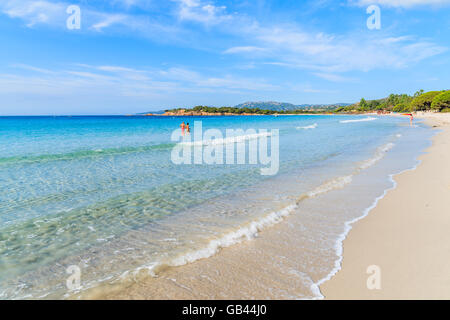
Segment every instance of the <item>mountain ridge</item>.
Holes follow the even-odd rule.
[[[290,111],[302,109],[307,110],[327,110],[334,109],[338,107],[347,106],[351,104],[347,103],[323,104],[306,104],[296,105],[291,103],[272,101],[259,101],[257,102],[253,101],[249,101],[236,105],[235,108],[245,108],[254,109],[258,108],[262,110],[283,111]]]

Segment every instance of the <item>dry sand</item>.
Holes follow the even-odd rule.
[[[370,213],[367,217],[354,224],[344,244],[342,268],[332,279],[321,286],[321,291],[327,299],[450,299],[450,114],[418,114],[417,116],[442,131],[433,138],[433,144],[421,158],[422,162],[416,170],[405,172],[394,177],[398,185],[386,195]],[[367,274],[367,267],[377,265],[380,272],[380,289],[368,289],[367,281],[370,276],[373,281],[375,274]]]

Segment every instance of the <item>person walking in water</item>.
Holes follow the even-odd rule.
[[[180,127],[182,131],[182,135],[184,135],[186,126],[184,122],[184,120],[181,125],[180,126]]]
[[[410,123],[411,127],[413,124],[413,119],[414,121],[413,114],[410,114]]]
[[[188,122],[186,125],[186,129],[187,133],[190,133],[190,127]]]

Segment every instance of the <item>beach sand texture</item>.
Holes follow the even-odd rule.
[[[450,144],[450,114],[418,114],[417,116],[442,131],[433,138],[433,144],[421,158],[422,162],[416,170],[405,172],[394,177],[398,187],[389,192],[370,213],[366,218],[355,223],[343,245],[343,257],[342,268],[332,279],[321,286],[321,292],[328,299],[450,299]],[[373,265],[378,266],[380,273],[380,289],[368,290],[367,281],[372,274],[367,274],[367,268]]]

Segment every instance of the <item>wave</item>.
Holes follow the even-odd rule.
[[[362,122],[373,121],[378,119],[373,117],[372,117],[368,117],[363,119],[347,120],[343,120],[339,122],[341,123],[347,123]]]
[[[352,179],[353,175],[349,175],[347,176],[339,177],[325,183],[313,190],[307,193],[306,195],[311,198],[330,191],[335,189],[339,189],[352,182]]]
[[[328,192],[335,189],[342,188],[346,185],[352,182],[352,177],[359,172],[372,166],[382,159],[388,151],[392,149],[396,144],[389,142],[377,148],[374,156],[360,163],[353,173],[349,175],[336,178],[324,183],[315,189],[305,194],[309,197],[314,197],[321,194]]]
[[[258,133],[239,136],[235,136],[223,138],[205,140],[191,141],[181,142],[180,144],[184,145],[193,146],[217,145],[221,145],[225,144],[234,143],[244,142],[248,140],[252,140],[264,137],[272,136],[272,132],[261,132],[263,133]]]
[[[213,239],[204,247],[196,250],[190,251],[165,262],[154,262],[148,265],[139,267],[131,271],[124,272],[119,278],[122,280],[126,280],[130,277],[135,280],[137,275],[143,270],[147,271],[150,276],[154,277],[158,277],[159,273],[171,267],[177,267],[189,264],[199,260],[211,257],[218,253],[222,248],[226,248],[246,240],[250,240],[256,238],[260,232],[269,227],[279,223],[292,213],[299,207],[300,202],[308,198],[311,198],[330,191],[341,188],[352,181],[351,176],[343,176],[324,183],[312,191],[305,194],[298,198],[296,202],[278,211],[273,212],[261,218],[240,227],[236,230],[232,231],[217,239]]]
[[[315,283],[312,284],[310,288],[316,299],[324,299],[325,297],[320,290],[320,286],[324,283],[330,280],[340,271],[342,267],[343,255],[343,242],[347,237],[354,224],[359,221],[368,216],[369,213],[378,205],[379,201],[385,197],[389,191],[396,189],[398,183],[394,180],[394,176],[401,174],[405,172],[412,171],[416,169],[421,162],[422,161],[418,161],[416,165],[411,168],[389,175],[389,180],[392,184],[390,188],[385,189],[381,195],[375,199],[373,203],[369,207],[364,210],[362,215],[356,218],[349,221],[345,222],[345,226],[344,231],[338,238],[335,243],[335,252],[338,258],[335,262],[332,270],[326,276]]]
[[[273,212],[258,220],[250,222],[249,224],[229,233],[218,239],[213,240],[209,242],[208,246],[202,249],[185,254],[176,258],[171,262],[170,266],[179,266],[194,262],[195,261],[200,259],[207,258],[215,254],[222,248],[228,247],[234,244],[236,244],[246,239],[249,240],[253,239],[258,236],[259,232],[268,227],[276,224],[280,222],[297,208],[297,204],[293,204],[279,211]]]
[[[306,130],[310,129],[314,129],[317,128],[318,124],[316,123],[315,123],[312,125],[300,127],[295,128],[299,130],[302,129]]]
[[[145,152],[155,150],[164,150],[172,148],[176,144],[172,143],[165,143],[161,144],[147,146],[133,147],[111,148],[105,149],[87,150],[83,150],[66,153],[54,154],[48,154],[29,156],[16,156],[12,157],[0,158],[0,165],[5,164],[16,164],[40,162],[61,161],[67,161],[79,159],[84,158],[90,158],[114,155],[121,155],[125,154],[134,153]]]
[[[285,217],[289,215],[298,207],[297,204],[293,204],[275,212],[273,212],[255,221],[250,222],[234,231],[228,233],[217,239],[211,240],[205,247],[185,253],[165,262],[154,262],[148,265],[139,267],[131,271],[124,272],[119,278],[121,280],[136,280],[136,276],[140,274],[141,271],[147,271],[150,276],[157,277],[159,273],[168,268],[181,266],[214,256],[216,254],[223,248],[229,247],[235,244],[241,243],[242,241],[249,240],[256,238],[260,232],[266,228],[281,222]]]
[[[359,169],[365,169],[373,165],[384,157],[385,153],[386,153],[394,147],[396,145],[393,143],[388,143],[378,148],[375,154],[375,156],[365,161],[360,164]]]
[[[142,277],[157,277],[163,272],[169,268],[182,266],[204,259],[211,257],[219,253],[221,249],[229,247],[247,240],[255,239],[259,233],[268,228],[279,223],[292,214],[300,207],[300,203],[304,200],[318,196],[337,189],[341,189],[351,183],[354,175],[381,160],[386,153],[394,147],[394,143],[388,143],[379,147],[376,151],[374,156],[355,168],[351,174],[334,178],[321,184],[314,189],[301,195],[295,202],[278,211],[274,211],[262,217],[237,227],[235,230],[229,231],[216,239],[212,239],[203,246],[188,251],[176,256],[163,260],[159,260],[148,263],[124,272],[114,280],[108,282],[111,284],[119,285],[123,282],[136,281]],[[342,250],[340,244],[351,226],[356,220],[346,224],[346,230],[340,239],[336,243],[336,252],[341,256]],[[320,293],[319,285],[327,280],[328,278],[312,284],[311,289],[316,297],[323,297]],[[330,274],[330,279],[338,270],[341,260],[337,260],[334,270]],[[101,283],[101,281],[97,281],[90,286],[84,286],[83,291],[91,289]]]
[[[301,195],[294,203],[278,211],[273,212],[259,219],[242,226],[235,230],[228,233],[217,239],[213,239],[205,246],[199,249],[190,251],[164,262],[154,262],[146,266],[142,266],[131,271],[126,271],[119,279],[126,279],[130,276],[134,279],[143,270],[148,271],[149,275],[153,277],[157,277],[159,273],[168,268],[182,266],[196,261],[214,256],[223,248],[229,247],[242,241],[254,239],[261,231],[282,221],[297,209],[302,201],[306,199],[315,197],[334,190],[341,189],[352,182],[352,177],[360,171],[369,167],[374,164],[382,158],[386,152],[390,150],[395,144],[389,143],[378,148],[373,158],[367,160],[367,164],[357,167],[353,173],[349,175],[338,177],[323,183],[314,189]]]

